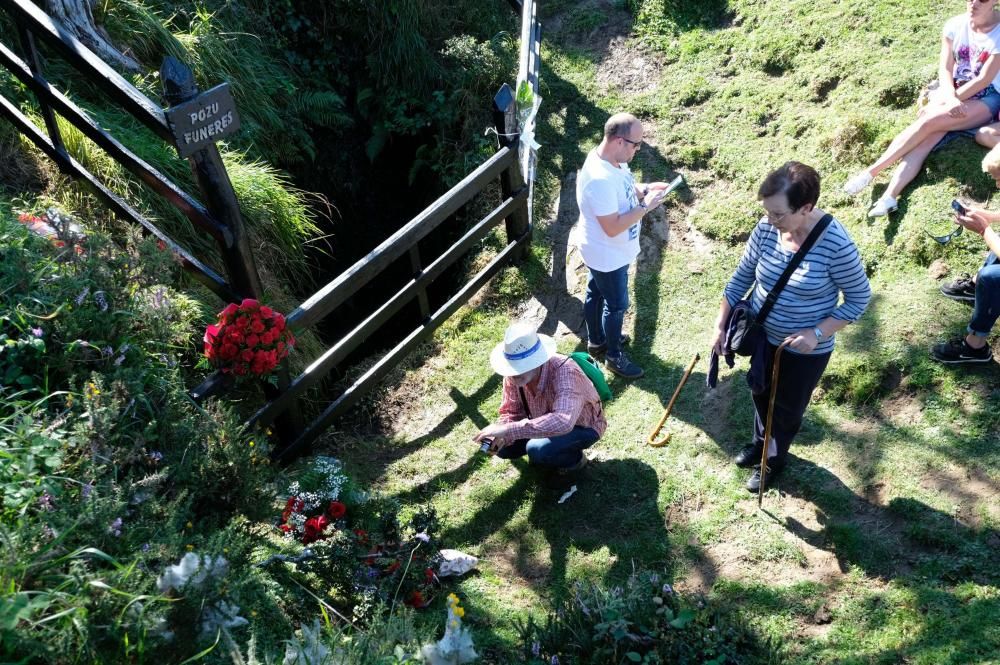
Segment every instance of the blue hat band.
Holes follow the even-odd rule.
[[[525,351],[517,353],[510,353],[504,352],[504,357],[509,361],[514,361],[526,358],[538,351],[541,346],[541,340],[540,338],[536,340],[536,344],[529,349]]]

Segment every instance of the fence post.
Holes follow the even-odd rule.
[[[207,208],[214,218],[230,231],[232,242],[220,242],[220,248],[232,289],[244,297],[260,299],[263,290],[235,192],[217,147],[213,143],[191,155],[188,159]],[[166,57],[163,62],[160,73],[166,101],[172,107],[196,97],[199,91],[193,72],[187,65],[172,57]],[[275,427],[281,440],[286,443],[295,440],[304,429],[298,403],[294,402],[275,422]],[[291,383],[286,360],[277,368],[278,387],[265,382],[264,391],[268,399],[273,399]]]
[[[508,84],[504,83],[494,97],[494,122],[501,147],[507,147],[517,153],[519,141],[519,131],[514,92]],[[527,241],[511,256],[516,260],[522,260],[528,256],[529,251],[531,227],[527,198],[524,203],[516,208],[505,220],[505,224],[508,242],[513,242],[528,233]],[[514,163],[501,174],[500,181],[502,194],[504,199],[521,190],[526,185],[520,170],[519,162],[515,159]]]

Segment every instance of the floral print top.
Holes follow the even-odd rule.
[[[963,14],[950,18],[944,26],[943,35],[951,41],[955,62],[953,77],[957,82],[966,82],[976,77],[980,72],[991,55],[1000,54],[1000,23],[988,33],[982,33],[972,30],[968,14]],[[1000,91],[1000,74],[992,82],[993,87]]]

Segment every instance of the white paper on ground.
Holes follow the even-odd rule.
[[[443,549],[439,551],[442,558],[438,572],[439,577],[454,576],[459,576],[464,574],[475,568],[478,563],[478,558],[453,549]]]
[[[571,497],[577,490],[577,485],[572,485],[569,491],[565,492],[558,501],[559,505],[563,503]]]

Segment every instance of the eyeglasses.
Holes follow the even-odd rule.
[[[949,243],[953,238],[962,234],[964,227],[960,225],[956,225],[956,227],[948,234],[941,236],[934,235],[925,229],[925,233],[938,243],[943,245]]]
[[[783,219],[789,215],[794,213],[794,210],[790,210],[780,214],[781,215],[773,215],[765,209],[764,211],[769,223],[773,225],[776,223],[780,223]]]
[[[633,141],[625,137],[618,137],[620,138],[624,141],[632,145],[637,150],[639,149],[642,143],[642,141]]]

